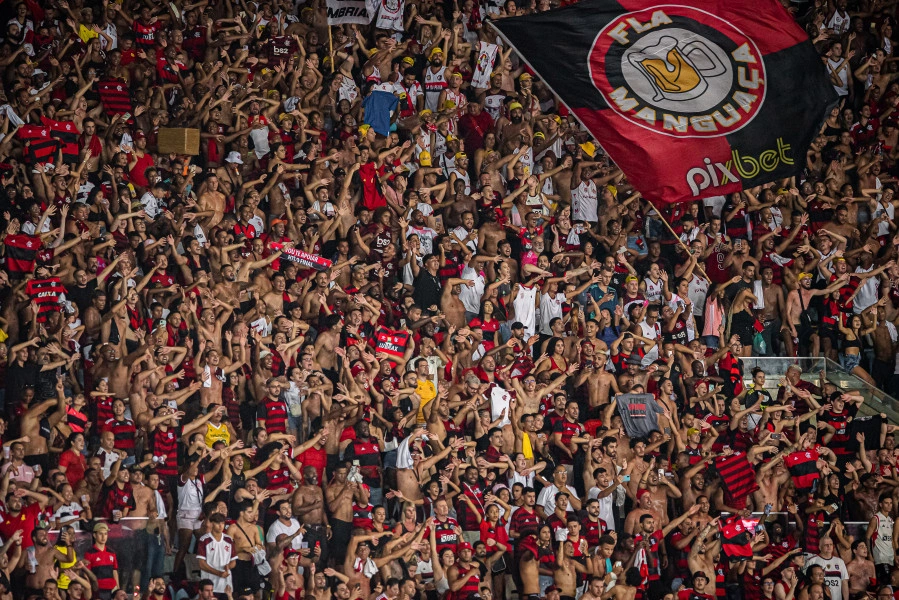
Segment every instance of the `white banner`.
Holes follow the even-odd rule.
[[[485,89],[489,88],[491,75],[498,50],[498,45],[481,41],[478,44],[478,57],[476,65],[476,70],[472,79],[472,87],[479,89]]]
[[[327,17],[329,25],[356,24],[370,24],[373,15],[369,11],[366,5],[366,0],[327,0]]]

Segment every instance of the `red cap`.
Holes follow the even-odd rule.
[[[466,549],[471,550],[473,549],[471,544],[466,541],[460,541],[458,545],[458,550]]]
[[[356,362],[351,368],[351,374],[353,378],[364,372],[365,368],[361,362]]]
[[[138,139],[145,139],[146,137],[145,133],[141,130],[136,130],[133,136],[133,139],[137,140]]]

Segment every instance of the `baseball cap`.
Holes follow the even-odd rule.
[[[427,151],[422,151],[419,155],[419,162],[421,166],[428,167],[432,166],[431,158],[431,154]]]
[[[519,76],[519,80],[532,80],[533,78],[529,73],[525,72]]]
[[[518,321],[516,321],[511,325],[511,329],[514,330],[523,329],[525,328],[524,324]]]
[[[510,112],[511,111],[517,109],[523,109],[522,105],[518,102],[511,102],[508,107]]]
[[[443,54],[443,49],[439,46],[435,46],[431,51],[429,54],[429,57],[433,57],[436,54]]]
[[[552,592],[561,592],[560,588],[554,585],[550,585],[544,590],[544,594],[548,594]]]
[[[225,160],[227,162],[235,164],[243,164],[243,160],[242,160],[239,152],[235,151],[230,151]]]
[[[469,542],[465,541],[463,541],[458,544],[458,550],[461,550],[460,551],[464,549],[472,550],[472,546]]]

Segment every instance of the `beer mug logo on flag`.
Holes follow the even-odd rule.
[[[729,23],[704,11],[689,7],[665,5],[621,15],[607,24],[596,38],[589,61],[593,82],[611,108],[632,122],[657,132],[678,137],[715,137],[727,135],[749,124],[763,105],[765,93],[765,69],[761,53],[753,41]]]

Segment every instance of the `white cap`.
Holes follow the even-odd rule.
[[[240,153],[236,151],[230,151],[225,160],[226,162],[239,164],[243,164],[243,161],[240,156]]]

